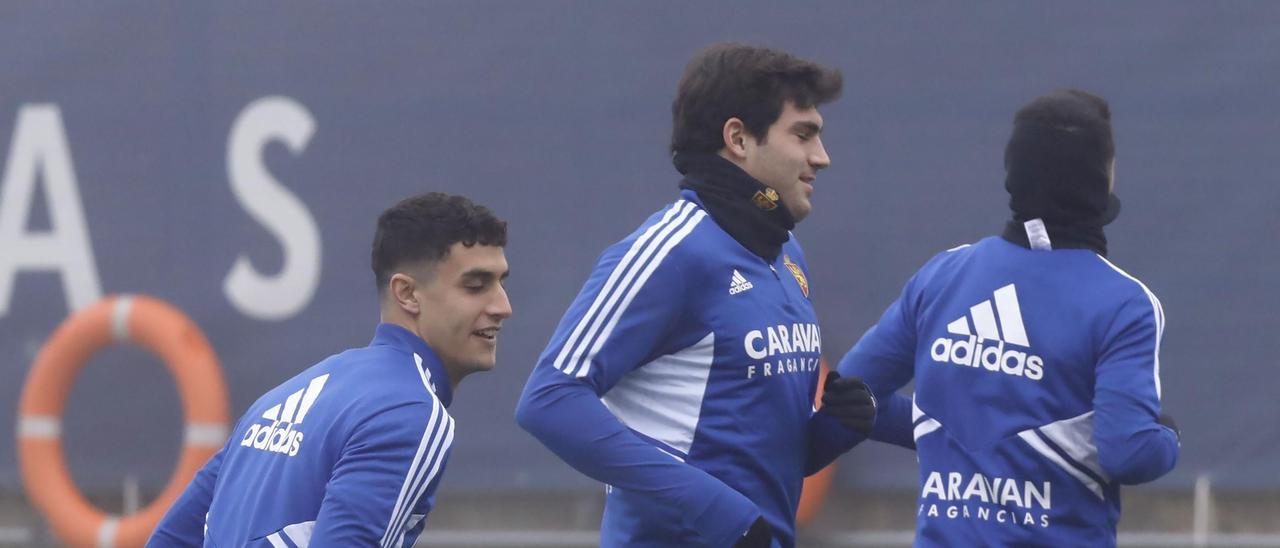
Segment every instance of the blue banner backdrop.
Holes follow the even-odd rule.
[[[1220,485],[1280,487],[1280,398],[1275,397],[1280,267],[1280,174],[1275,137],[1280,129],[1280,3],[1174,4],[1163,2],[983,3],[775,2],[748,0],[731,3],[642,2],[459,2],[426,6],[296,5],[246,3],[28,4],[0,7],[0,160],[0,484],[0,489],[20,488],[13,431],[18,394],[35,353],[69,311],[108,293],[145,292],[175,304],[201,325],[221,359],[236,416],[263,391],[326,355],[367,341],[378,318],[368,252],[375,216],[397,198],[431,189],[468,194],[510,220],[510,292],[516,313],[502,333],[498,370],[465,381],[453,409],[460,428],[445,488],[468,490],[593,488],[514,425],[511,413],[530,368],[598,253],[675,195],[676,175],[665,154],[674,86],[691,53],[713,41],[736,40],[777,46],[840,68],[847,78],[843,100],[824,108],[826,144],[835,165],[817,179],[815,213],[796,231],[808,250],[828,361],[835,361],[873,323],[914,269],[935,252],[997,232],[1006,216],[1001,155],[1014,110],[1035,95],[1066,85],[1094,90],[1112,101],[1118,146],[1117,189],[1126,209],[1109,231],[1113,261],[1147,282],[1163,301],[1168,319],[1162,363],[1165,405],[1184,425],[1184,459],[1162,485],[1187,486],[1198,473],[1213,473]],[[116,489],[127,475],[154,489],[166,481],[179,450],[182,420],[173,382],[156,359],[134,348],[105,351],[90,364],[73,391],[63,430],[73,476],[86,490]],[[842,459],[841,485],[905,488],[915,483],[913,460],[897,449],[867,445]]]

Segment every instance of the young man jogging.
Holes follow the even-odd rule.
[[[604,252],[534,368],[517,409],[517,421],[571,466],[609,486],[601,530],[601,546],[794,546],[794,515],[804,477],[836,454],[810,444],[861,440],[862,434],[845,430],[830,413],[841,415],[866,432],[870,430],[875,406],[863,385],[847,384],[839,404],[813,413],[821,346],[804,254],[789,231],[810,213],[816,175],[831,163],[821,140],[823,120],[816,107],[837,98],[843,84],[839,73],[776,50],[721,43],[693,58],[679,85],[673,107],[672,161],[683,176],[680,199],[652,215],[634,232]]]
[[[229,441],[196,476],[158,526],[147,546],[411,546],[423,529],[454,440],[454,422],[446,410],[460,381],[471,373],[495,367],[497,334],[512,310],[503,285],[508,269],[504,254],[506,223],[461,196],[431,193],[401,201],[380,215],[371,258],[380,300],[381,320],[370,345],[331,356],[263,395],[238,422]]]
[[[1174,468],[1180,448],[1173,420],[1161,413],[1159,348],[1165,319],[1159,300],[1145,285],[1110,262],[1103,227],[1117,217],[1120,205],[1114,194],[1114,153],[1108,104],[1097,96],[1070,89],[1039,97],[1018,111],[1005,153],[1006,183],[1013,215],[1002,235],[949,250],[934,257],[909,280],[898,299],[840,362],[839,373],[862,377],[882,401],[914,378],[915,390],[912,418],[885,413],[876,429],[913,432],[920,468],[916,546],[1115,546],[1120,485],[1152,481]]]

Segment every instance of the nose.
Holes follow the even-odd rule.
[[[514,313],[507,293],[505,289],[502,285],[498,285],[494,298],[490,300],[489,304],[485,311],[487,314],[500,320],[510,317]]]
[[[811,154],[809,160],[810,165],[816,170],[824,169],[830,166],[831,162],[823,144],[820,139],[815,139],[815,149]]]

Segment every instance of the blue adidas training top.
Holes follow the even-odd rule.
[[[1119,485],[1151,481],[1173,469],[1179,450],[1176,433],[1156,422],[1160,411],[1159,348],[1165,320],[1159,300],[1140,282],[1089,249],[1030,250],[994,237],[937,255],[918,271],[878,322],[839,363],[840,374],[862,376],[881,401],[914,378],[916,396],[909,427],[904,416],[882,414],[880,420],[900,422],[892,429],[913,430],[920,466],[919,492],[916,546],[1114,546],[1120,510]]]
[[[352,349],[323,360],[260,397],[241,418],[227,443],[200,471],[161,521],[146,545],[228,547],[411,546],[422,531],[447,461],[454,434],[454,422],[446,410],[451,400],[451,388],[440,360],[422,340],[399,325],[381,324],[368,347]]]
[[[804,475],[822,467],[839,453],[839,443],[853,444],[862,438],[813,410],[822,340],[810,298],[804,254],[792,237],[772,265],[746,249],[716,224],[691,191],[682,191],[682,199],[654,214],[632,234],[605,250],[532,371],[516,412],[519,423],[570,465],[608,486],[601,532],[601,546],[730,546],[762,515],[775,532],[775,546],[794,546],[794,519]]]

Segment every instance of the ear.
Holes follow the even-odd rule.
[[[391,278],[389,282],[389,287],[390,297],[400,309],[410,314],[415,316],[419,314],[421,310],[421,306],[416,295],[416,280],[408,275],[401,273],[396,273]]]
[[[742,120],[736,117],[730,117],[725,123],[722,129],[722,134],[724,145],[724,152],[732,159],[741,160],[745,160],[746,156],[746,143],[748,135],[744,124]]]

